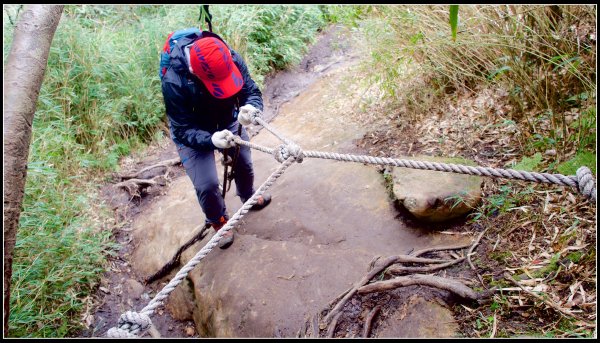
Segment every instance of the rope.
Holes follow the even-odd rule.
[[[303,161],[304,155],[302,149],[296,144],[292,141],[288,139],[280,133],[274,128],[264,120],[260,116],[260,112],[256,111],[251,118],[253,123],[262,125],[266,129],[286,144],[284,145],[280,145],[274,155],[277,161],[281,163],[285,160],[291,156],[295,157],[296,162],[300,163]]]
[[[162,302],[200,261],[216,246],[224,234],[233,228],[257,201],[258,196],[262,195],[283,173],[293,162],[301,163],[304,157],[308,157],[373,164],[386,165],[408,168],[458,173],[472,175],[523,180],[542,183],[551,183],[573,187],[589,199],[596,200],[596,186],[591,170],[587,167],[580,167],[577,171],[575,176],[566,176],[559,174],[540,173],[497,168],[479,167],[425,161],[398,159],[360,155],[344,154],[315,151],[304,151],[296,144],[281,134],[260,117],[260,113],[256,112],[252,117],[252,123],[261,125],[285,143],[273,149],[245,141],[241,137],[230,134],[226,139],[232,143],[242,145],[273,155],[280,165],[259,188],[242,206],[232,217],[210,240],[139,313],[128,311],[120,317],[118,327],[109,329],[106,336],[114,338],[135,338],[139,332],[143,332],[151,327],[152,323],[149,317]]]
[[[122,314],[120,318],[118,323],[118,327],[109,329],[107,333],[107,337],[116,338],[136,338],[139,332],[145,332],[152,324],[149,316],[145,314],[140,314],[136,312],[130,311],[125,312],[127,313]]]
[[[244,140],[240,137],[238,136],[234,136],[231,138],[233,142],[237,144],[246,146],[251,148],[257,150],[264,152],[268,154],[274,155],[274,149],[272,149],[256,144]]]
[[[515,170],[483,167],[475,167],[456,164],[450,164],[434,162],[411,160],[386,158],[363,155],[357,155],[312,151],[305,151],[304,156],[311,157],[373,164],[388,165],[409,168],[459,173],[463,174],[494,177],[498,178],[517,179],[534,182],[545,183],[551,183],[573,187],[579,190],[583,195],[592,200],[596,200],[596,189],[591,170],[587,167],[580,167],[577,172],[577,176],[565,176],[560,174],[540,173]]]
[[[576,172],[577,180],[579,188],[578,187],[579,191],[587,197],[591,199],[596,200],[596,187],[591,170],[587,167],[582,166]]]
[[[244,141],[240,138],[233,135],[229,138],[232,142],[250,147],[273,155],[278,162],[284,161],[291,157],[300,163],[304,157],[318,158],[352,162],[384,165],[416,169],[449,172],[472,175],[511,179],[515,179],[541,183],[551,183],[575,188],[588,199],[596,201],[596,186],[591,170],[584,166],[577,170],[576,175],[566,176],[559,174],[541,173],[506,169],[483,167],[476,167],[457,164],[451,164],[435,162],[377,157],[365,155],[357,155],[315,151],[304,151],[297,145],[279,133],[274,129],[259,116],[255,114],[253,121],[263,126],[286,143],[273,150],[262,146]]]
[[[135,337],[138,332],[146,330],[151,324],[149,316],[153,314],[156,308],[160,306],[162,302],[200,261],[216,246],[223,235],[234,227],[241,219],[257,202],[257,198],[265,192],[283,173],[294,161],[293,156],[282,163],[259,188],[242,206],[232,217],[209,241],[174,277],[139,313],[129,311],[120,317],[118,328],[112,328],[107,332],[107,336],[115,338]]]

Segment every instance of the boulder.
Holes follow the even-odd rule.
[[[482,195],[481,191],[482,177],[446,172],[396,167],[392,169],[393,191],[395,199],[415,217],[426,222],[438,223],[457,218],[466,214],[479,204]],[[460,164],[474,166],[475,162],[464,159],[431,157],[427,156],[418,156],[410,159],[428,161],[432,162]]]

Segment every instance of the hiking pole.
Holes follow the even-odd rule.
[[[225,149],[224,148],[223,153],[222,163],[224,167],[223,181],[222,192],[222,196],[225,200],[225,196],[228,190],[228,188],[227,183],[229,174],[228,169],[231,164],[232,164],[232,160],[228,153],[229,149]]]
[[[239,155],[240,147],[238,144],[235,148],[235,152],[232,159],[229,155],[229,149],[224,149],[223,154],[223,158],[222,163],[224,166],[224,173],[223,180],[222,195],[224,199],[226,192],[228,192],[231,187],[232,180],[234,179],[235,173],[234,169],[237,162]],[[241,137],[242,125],[238,123],[237,135]],[[229,172],[228,169],[230,166],[231,170]]]

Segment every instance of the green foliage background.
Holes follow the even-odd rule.
[[[90,306],[90,294],[95,291],[106,264],[106,256],[115,253],[118,246],[111,242],[111,215],[106,207],[98,202],[98,190],[108,172],[117,170],[119,159],[151,142],[166,133],[167,125],[158,72],[159,53],[168,34],[177,29],[198,26],[207,29],[206,23],[199,23],[200,5],[66,5],[54,38],[34,120],[25,195],[14,256],[9,337],[74,337],[83,327],[82,315]],[[261,86],[266,75],[298,62],[306,49],[326,22],[318,6],[298,6],[212,5],[213,31],[221,35],[245,58],[254,77]],[[5,66],[11,42],[20,5],[9,5],[4,8],[3,39],[3,61]]]

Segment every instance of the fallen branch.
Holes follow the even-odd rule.
[[[132,196],[140,196],[140,193],[148,187],[156,185],[166,185],[166,180],[165,176],[157,176],[149,180],[145,179],[131,179],[124,181],[118,183],[113,186],[124,189]]]

